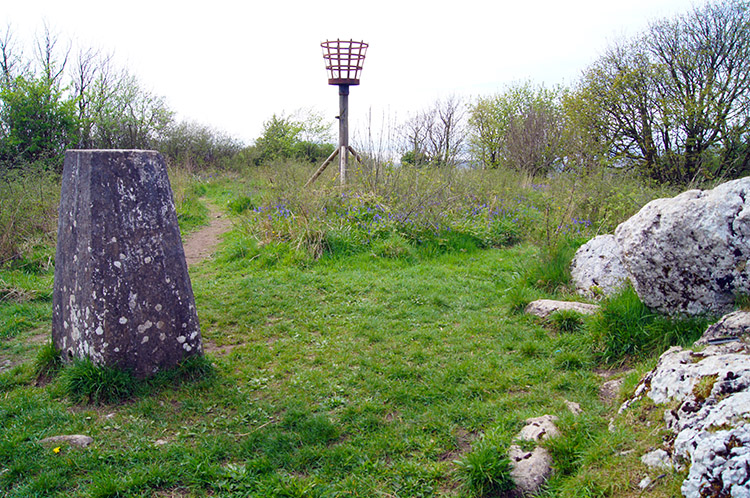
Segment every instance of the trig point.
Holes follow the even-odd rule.
[[[201,338],[192,289],[188,274],[171,190],[164,161],[158,152],[137,150],[71,150],[66,152],[62,183],[54,282],[52,339],[54,346],[65,360],[89,358],[96,364],[131,370],[137,377],[146,377],[175,366],[186,357],[202,353]]]

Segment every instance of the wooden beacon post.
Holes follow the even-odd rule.
[[[305,186],[312,184],[338,154],[339,158],[339,171],[340,185],[345,186],[347,181],[348,156],[350,152],[359,160],[359,156],[349,144],[348,133],[348,99],[350,86],[359,84],[360,75],[368,44],[361,41],[342,41],[338,39],[334,41],[324,41],[321,45],[328,75],[329,85],[337,85],[339,89],[339,140],[337,149],[333,152],[307,182]]]

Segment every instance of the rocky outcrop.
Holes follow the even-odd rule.
[[[750,346],[745,335],[743,339],[708,346],[701,350],[695,351],[674,347],[662,355],[656,368],[645,376],[637,387],[633,398],[620,407],[620,412],[627,410],[634,400],[646,396],[658,405],[676,405],[676,408],[665,410],[665,422],[675,436],[672,442],[643,456],[644,464],[656,467],[671,466],[678,469],[688,468],[688,476],[682,486],[682,493],[687,498],[750,497],[750,391]],[[699,342],[710,343],[705,336]]]
[[[641,300],[650,308],[665,314],[680,314],[725,313],[731,310],[736,295],[750,293],[750,269],[747,264],[750,259],[750,206],[746,201],[750,191],[750,177],[725,183],[709,191],[691,190],[670,199],[657,199],[647,204],[635,215],[617,227],[614,238],[622,250],[622,260],[632,283]]]
[[[745,339],[750,339],[750,312],[742,311],[737,311],[726,315],[717,322],[709,327],[700,340],[695,343],[696,346],[703,346],[711,344],[719,344],[739,341]]]
[[[627,272],[622,260],[622,251],[612,234],[608,234],[595,237],[579,248],[574,257],[571,264],[571,273],[572,279],[578,293],[592,299],[596,299],[612,295],[623,287],[628,279]]]
[[[89,436],[83,435],[62,435],[58,436],[53,436],[45,438],[39,441],[40,444],[52,444],[67,443],[73,446],[82,447],[87,447],[93,442],[93,438]]]

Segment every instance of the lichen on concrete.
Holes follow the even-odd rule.
[[[201,338],[190,280],[188,275],[171,191],[164,161],[158,153],[150,151],[108,150],[104,151],[68,151],[65,159],[59,216],[53,309],[53,343],[66,359],[89,358],[96,363],[132,370],[137,376],[148,376],[162,369],[172,367],[188,356],[202,353]],[[186,343],[177,343],[177,336],[186,336]],[[158,336],[151,331],[155,326]]]

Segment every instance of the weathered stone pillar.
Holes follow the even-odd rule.
[[[88,358],[97,364],[132,370],[137,377],[147,377],[160,370],[173,367],[186,357],[202,353],[201,336],[171,190],[164,161],[158,152],[135,150],[69,150],[65,156],[60,205],[53,302],[52,342],[65,359]]]

